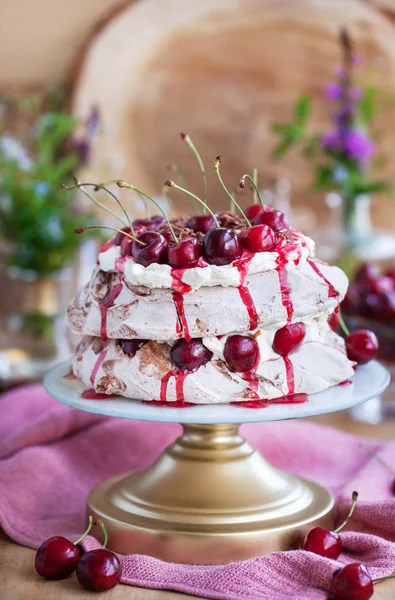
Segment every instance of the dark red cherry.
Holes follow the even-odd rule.
[[[200,258],[202,251],[202,244],[195,238],[185,238],[176,243],[169,245],[168,252],[168,264],[174,268],[185,268],[194,266]]]
[[[168,243],[162,235],[157,232],[148,231],[139,235],[137,239],[145,245],[140,245],[137,241],[133,241],[132,248],[132,254],[136,262],[146,267],[147,266],[153,263],[163,264],[167,260]]]
[[[35,568],[37,573],[46,579],[59,580],[69,577],[75,570],[80,559],[80,552],[77,546],[67,539],[61,536],[56,536],[48,539],[42,544],[37,551],[35,558]]]
[[[207,349],[202,343],[201,339],[196,338],[189,341],[182,339],[178,340],[172,347],[171,352],[171,358],[180,370],[185,370],[192,371],[207,363],[212,358],[212,352]]]
[[[96,592],[105,591],[113,588],[120,582],[122,571],[120,561],[114,553],[106,549],[96,549],[83,554],[78,563],[76,571],[77,578],[80,584],[87,590]]]
[[[328,323],[331,329],[334,331],[336,330],[339,324],[339,314],[338,310],[330,314],[328,318]]]
[[[281,231],[289,229],[289,226],[285,219],[285,215],[280,211],[272,209],[274,210],[266,210],[260,213],[255,217],[253,218],[252,223],[254,225],[260,225],[264,224],[269,226],[275,231]]]
[[[133,244],[134,240],[128,236],[124,236],[120,244],[120,250],[121,256],[131,256],[132,254]]]
[[[371,289],[373,293],[377,294],[390,292],[394,290],[395,284],[394,280],[390,277],[384,276],[380,276],[375,280],[371,282]]]
[[[125,237],[122,233],[118,232],[115,237],[114,240],[115,245],[117,246],[121,245],[121,243]],[[123,230],[122,231],[130,234],[131,232],[131,228],[129,227],[125,227],[121,229]]]
[[[373,581],[365,566],[359,563],[352,563],[343,567],[334,574],[331,582],[329,591],[333,600],[370,600],[374,592],[374,586]]]
[[[158,229],[166,223],[166,218],[162,215],[155,215],[150,218],[150,222],[149,229],[152,230],[156,231]]]
[[[377,296],[377,300],[374,313],[374,317],[381,321],[387,322],[395,320],[395,290],[390,292],[384,292]]]
[[[359,267],[354,276],[354,281],[359,284],[367,284],[369,285],[379,277],[380,273],[377,265],[370,263],[364,263]]]
[[[253,225],[255,226],[245,228],[239,233],[239,238],[243,247],[252,252],[256,252],[271,251],[276,244],[276,236],[273,230],[268,225]]]
[[[392,481],[391,486],[391,491],[394,496],[395,496],[395,477]]]
[[[139,229],[148,229],[151,225],[151,219],[147,217],[148,218],[141,218],[135,219],[132,223],[133,227]]]
[[[148,340],[142,339],[120,339],[119,342],[118,342],[121,348],[124,353],[130,356],[134,356],[137,351],[145,344],[149,341]]]
[[[377,357],[379,346],[378,340],[373,331],[364,329],[354,331],[347,336],[345,342],[347,354],[349,359],[358,363],[359,364],[365,364]]]
[[[240,335],[234,335],[227,338],[224,349],[224,357],[228,366],[232,371],[239,372],[246,372],[250,371],[256,367],[259,359],[259,347],[257,342],[253,337]]]
[[[187,227],[195,232],[199,232],[206,233],[211,229],[216,228],[216,223],[211,215],[196,215],[189,218],[186,224]]]
[[[318,555],[335,560],[339,557],[342,547],[341,539],[339,534],[321,527],[315,527],[309,531],[304,540],[302,547],[304,550],[309,551]]]
[[[360,304],[361,300],[360,297],[359,288],[357,284],[354,283],[350,285],[346,295],[341,304],[342,311],[350,315],[355,315],[359,313]]]
[[[250,221],[259,214],[263,212],[263,207],[259,204],[251,204],[253,205],[249,205],[245,210],[244,208],[244,212],[246,216]]]
[[[395,282],[395,266],[393,266],[387,270],[385,274],[386,276],[392,278]]]
[[[273,344],[273,349],[278,355],[285,356],[294,352],[299,348],[302,343],[305,336],[306,330],[305,324],[301,322],[289,323],[277,331],[274,337]]]
[[[203,255],[210,264],[219,265],[219,266],[228,264],[241,256],[242,250],[238,236],[235,232],[227,228],[217,227],[207,232],[204,238],[203,245]]]

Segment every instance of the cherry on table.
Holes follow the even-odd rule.
[[[374,586],[373,581],[365,566],[359,563],[351,563],[342,568],[334,574],[330,586],[329,591],[333,600],[368,600],[373,596],[374,590]]]
[[[194,266],[198,261],[202,252],[202,246],[196,238],[185,238],[175,243],[168,246],[168,264],[174,268],[185,268]]]
[[[254,225],[267,225],[275,231],[280,231],[285,230],[290,228],[285,218],[285,214],[280,211],[273,209],[271,210],[266,210],[260,213],[255,217],[253,218],[252,223]]]
[[[276,244],[276,236],[272,228],[267,225],[255,225],[253,226],[244,228],[239,234],[239,238],[243,247],[252,252],[272,251]]]
[[[187,220],[186,225],[189,229],[192,229],[195,233],[199,232],[206,233],[211,229],[216,228],[216,223],[211,215],[196,215],[191,217]]]
[[[359,364],[364,364],[376,358],[378,353],[379,345],[377,337],[372,330],[365,329],[362,329],[354,331],[347,336],[345,342],[347,355],[349,359],[358,363]]]
[[[252,370],[257,365],[259,358],[259,347],[257,342],[252,336],[234,335],[227,338],[224,349],[224,357],[228,366],[232,371],[239,372],[247,372]]]
[[[330,559],[337,560],[342,550],[342,542],[339,533],[348,523],[354,511],[358,496],[358,492],[353,492],[352,497],[352,503],[348,515],[343,523],[333,531],[331,531],[322,527],[315,527],[308,532],[303,542],[302,549]]]
[[[211,264],[220,266],[229,264],[241,256],[242,249],[239,238],[235,232],[229,229],[220,227],[217,227],[209,230],[204,237],[203,246],[203,253],[207,261]]]
[[[35,558],[35,568],[37,573],[44,578],[52,580],[60,580],[69,577],[75,570],[81,555],[78,545],[81,540],[88,534],[92,526],[92,517],[89,517],[89,523],[87,529],[81,537],[75,543],[62,536],[55,536],[50,538],[43,542],[37,551]]]
[[[261,204],[257,203],[258,204],[254,204],[250,205],[244,209],[244,212],[246,216],[250,221],[259,214],[263,212],[263,208],[262,208]]]
[[[306,325],[302,322],[298,322],[296,323],[289,323],[277,331],[274,337],[273,344],[273,349],[278,355],[285,356],[294,352],[299,348],[303,341],[306,333]]]
[[[168,242],[159,232],[148,231],[141,234],[136,239],[140,241],[133,240],[132,245],[132,255],[136,262],[146,267],[153,263],[157,263],[161,264],[165,262],[167,258]],[[144,242],[142,244],[138,242]]]
[[[172,346],[171,353],[171,358],[180,370],[185,370],[192,371],[207,363],[212,358],[212,352],[205,347],[200,339],[195,338],[187,342],[184,338],[179,340]]]
[[[134,356],[137,351],[145,344],[149,341],[146,339],[119,339],[118,343],[124,353],[130,356]]]

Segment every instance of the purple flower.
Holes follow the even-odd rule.
[[[91,145],[89,140],[82,138],[73,140],[72,149],[79,157],[79,163],[78,167],[82,167],[87,165],[89,163],[91,155]]]
[[[86,125],[88,132],[89,136],[93,136],[94,135],[98,132],[100,125],[100,115],[99,110],[97,105],[93,105],[91,108],[90,112],[86,121]]]
[[[375,145],[362,130],[350,129],[343,131],[336,129],[324,135],[321,139],[322,146],[327,150],[345,154],[348,158],[359,161],[365,162],[370,158],[374,151]]]
[[[342,98],[344,91],[342,84],[333,82],[327,85],[326,94],[327,98],[331,101],[338,101]],[[359,88],[353,86],[349,91],[349,96],[350,100],[358,101],[362,99],[363,95],[363,91]]]

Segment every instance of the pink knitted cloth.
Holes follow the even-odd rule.
[[[325,600],[332,573],[344,563],[359,561],[365,564],[373,577],[389,575],[395,568],[395,501],[390,492],[391,474],[359,448],[360,438],[311,423],[286,421],[274,423],[242,426],[243,433],[275,466],[312,479],[331,489],[338,496],[339,518],[343,518],[349,506],[352,489],[359,490],[360,499],[348,531],[342,534],[344,549],[339,561],[332,561],[300,550],[278,553],[247,561],[220,566],[204,566],[169,564],[146,556],[134,555],[121,557],[124,583],[145,587],[174,590],[203,597],[232,600]],[[84,529],[86,496],[91,487],[103,479],[118,473],[148,466],[180,432],[179,425],[136,422],[99,416],[70,409],[50,398],[40,386],[29,386],[9,392],[0,401],[0,524],[9,537],[22,544],[36,548],[47,537],[57,534],[76,539]],[[369,445],[378,450],[381,457],[395,468],[395,442],[385,444],[370,440]],[[98,547],[98,542],[88,537],[84,547]]]

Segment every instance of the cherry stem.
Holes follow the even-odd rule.
[[[151,197],[134,186],[126,181],[121,180],[117,182],[118,187],[123,188],[131,189],[152,202],[158,209],[162,214],[166,221],[172,234],[174,241],[178,244],[178,239],[170,222],[170,221],[164,211],[158,203]]]
[[[104,536],[104,542],[102,546],[102,549],[105,549],[107,545],[108,541],[108,534],[105,526],[103,521],[100,519],[94,522],[94,524],[98,526],[102,529]]]
[[[245,188],[245,179],[248,179],[252,185],[254,197],[254,204],[256,204],[255,198],[257,197],[262,208],[264,211],[264,204],[258,188],[256,183],[254,179],[254,174],[252,178],[249,174],[244,174],[241,179],[239,184],[241,188]]]
[[[179,186],[174,182],[168,179],[165,183],[166,186],[175,188],[185,193],[193,198],[207,209],[210,214],[213,218],[215,222],[217,227],[221,227],[216,216],[215,215],[205,202],[188,190]]]
[[[374,584],[377,583],[387,580],[391,579],[395,579],[395,575],[391,575],[391,576],[382,577],[375,579],[372,580]]]
[[[218,177],[219,180],[224,190],[230,199],[231,201],[236,207],[242,215],[246,222],[249,227],[253,226],[252,225],[251,223],[240,206],[233,197],[225,185],[222,179],[219,166],[220,166],[222,159],[223,158],[219,155],[216,159],[214,164],[214,168]]]
[[[340,306],[339,308],[338,316],[339,320],[339,323],[342,329],[346,336],[350,335],[350,331],[344,321],[343,317],[341,313]]]
[[[81,227],[74,229],[74,233],[78,234],[78,235],[83,233],[87,230],[94,229],[104,229],[113,231],[121,234],[128,237],[141,245],[145,246],[146,244],[140,240],[139,240],[134,236],[124,231],[119,229],[106,226],[96,225],[91,226]]]
[[[74,180],[76,185],[72,186],[61,185],[65,189],[71,190],[74,189],[79,189],[95,204],[119,220],[124,226],[129,226],[132,232],[134,233],[134,229],[129,217],[125,209],[122,204],[112,191],[107,188],[104,184],[86,183],[81,183],[75,176]],[[118,204],[123,212],[126,218],[126,222],[118,215],[110,209],[103,204],[93,196],[86,191],[84,186],[92,186],[95,190],[100,189],[105,190],[108,194],[112,196]]]
[[[208,207],[207,206],[207,181],[204,164],[200,155],[198,151],[192,141],[189,135],[185,133],[181,133],[180,136],[181,138],[193,152],[198,162],[201,172],[203,178],[204,188],[204,206]]]
[[[344,522],[338,527],[334,530],[334,533],[337,533],[343,529],[348,523],[354,512],[356,505],[358,497],[358,494],[355,490],[352,494],[352,502],[349,513],[348,514]]]
[[[90,514],[89,519],[88,526],[84,533],[74,542],[73,543],[74,545],[78,545],[89,533],[91,529],[93,524],[93,520],[91,515]]]
[[[381,457],[377,456],[378,449],[377,451],[375,451],[368,447],[363,445],[364,444],[359,444],[360,448],[373,458],[383,466],[395,477],[395,470],[392,469]]]
[[[257,168],[253,168],[253,172],[252,176],[254,185],[253,194],[253,203],[256,204],[258,203],[258,198],[259,194],[258,189],[258,172]]]

